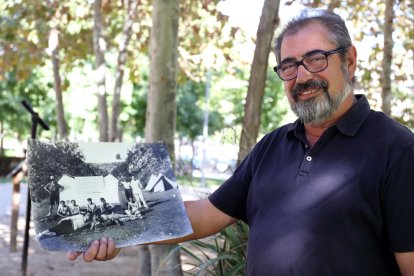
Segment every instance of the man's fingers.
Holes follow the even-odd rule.
[[[98,260],[102,261],[107,259],[107,255],[108,239],[106,237],[102,237],[99,241],[99,249],[95,258],[97,260]]]
[[[72,261],[74,261],[77,257],[83,253],[84,252],[74,251],[70,251],[67,256],[68,259]]]
[[[120,251],[120,249],[115,248],[115,243],[112,238],[108,238],[103,237],[99,241],[97,240],[93,241],[90,245],[88,249],[83,253],[83,258],[85,262],[90,262],[94,260],[100,261],[104,261],[112,259],[118,255]],[[82,252],[70,251],[68,254],[68,260],[75,260],[78,256],[82,254]]]
[[[94,240],[89,247],[83,254],[83,258],[86,262],[90,262],[94,260],[97,255],[100,246],[100,242],[98,240]]]
[[[108,241],[108,247],[107,256],[108,260],[112,259],[118,255],[121,249],[115,248],[115,243],[113,239],[111,238],[109,238]]]

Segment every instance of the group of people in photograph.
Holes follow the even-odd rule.
[[[107,202],[104,197],[100,197],[100,204],[95,203],[92,198],[87,198],[85,205],[79,206],[75,200],[60,200],[60,193],[65,188],[56,182],[53,176],[50,176],[50,182],[43,187],[50,194],[49,205],[49,213],[40,221],[47,221],[58,220],[57,224],[38,234],[38,237],[70,234],[79,229],[87,229],[91,230],[99,227],[113,225],[122,225],[124,221],[134,220],[143,218],[140,208],[148,209],[148,205],[145,199],[142,191],[143,187],[139,180],[135,177],[128,179],[123,178],[117,183],[124,188],[125,196],[128,202],[124,204],[115,205]],[[55,216],[53,215],[54,205],[58,204]]]

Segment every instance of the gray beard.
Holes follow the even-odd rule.
[[[290,103],[291,110],[293,111],[304,124],[312,125],[316,125],[324,122],[330,118],[333,114],[341,105],[345,99],[351,92],[352,88],[349,82],[345,82],[345,86],[341,92],[337,94],[331,95],[328,92],[328,88],[322,88],[324,93],[320,96],[305,100],[306,101],[295,101]]]

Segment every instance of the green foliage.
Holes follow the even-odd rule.
[[[123,111],[120,117],[120,122],[122,127],[123,133],[128,134],[132,137],[140,136],[142,137],[144,136],[145,122],[146,118],[147,96],[147,80],[145,80],[145,86],[141,83],[133,83],[133,90],[131,100],[131,102],[122,102],[121,110]]]
[[[183,251],[188,254],[191,260],[190,265],[194,266],[194,268],[186,272],[191,275],[212,275],[216,276],[227,275],[245,275],[246,252],[249,229],[245,223],[239,221],[223,230],[211,240],[197,240],[186,243],[180,246]]]
[[[177,131],[180,137],[187,137],[192,141],[196,139],[197,137],[202,135],[205,107],[205,96],[206,84],[202,82],[197,82],[190,80],[188,80],[177,88]],[[208,130],[209,134],[213,134],[214,132],[223,128],[224,124],[224,120],[223,115],[218,111],[215,100],[210,100],[209,105],[209,113]]]
[[[31,116],[21,104],[21,100],[26,100],[36,108],[38,109],[39,115],[47,121],[51,118],[44,113],[39,111],[45,111],[44,107],[51,106],[52,102],[47,96],[48,86],[41,81],[41,77],[38,71],[34,70],[26,79],[20,80],[17,77],[17,71],[12,71],[5,74],[3,80],[0,80],[0,102],[1,118],[8,137],[14,136],[14,133],[19,133],[21,137],[30,134],[31,124]]]
[[[203,112],[201,108],[197,105],[197,101],[203,93],[203,86],[199,83],[188,81],[182,85],[178,87],[177,96],[177,131],[179,135],[183,137],[187,137],[191,140],[195,140],[197,136],[202,135],[203,123]]]
[[[286,115],[288,107],[281,104],[281,102],[284,97],[284,91],[282,83],[270,67],[267,71],[267,77],[264,97],[263,101],[262,110],[260,130],[261,133],[267,133],[280,126],[282,119]]]

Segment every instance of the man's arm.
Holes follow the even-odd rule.
[[[50,189],[49,191],[50,185],[50,183],[46,184],[44,187],[43,185],[44,190],[46,190],[50,195],[51,193]]]
[[[177,243],[185,241],[203,238],[217,233],[226,227],[236,222],[238,220],[230,216],[218,209],[206,198],[200,200],[192,201],[188,201],[184,202],[185,206],[187,212],[193,229],[193,233],[188,236],[182,238],[166,241],[170,244],[173,243]]]
[[[414,276],[414,252],[407,252],[405,253],[395,253],[395,255],[400,271],[403,276]]]
[[[195,239],[203,238],[217,233],[226,227],[236,222],[235,218],[229,216],[218,209],[206,198],[201,200],[184,202],[193,230],[193,233],[187,236],[180,238],[157,242],[154,244],[173,244]],[[115,244],[112,239],[102,238],[98,241],[92,242],[89,248],[83,254],[83,258],[86,262],[90,262],[94,260],[104,261],[109,260],[119,255],[120,249],[115,248]],[[81,252],[70,251],[68,255],[68,260],[74,260],[83,253]]]

